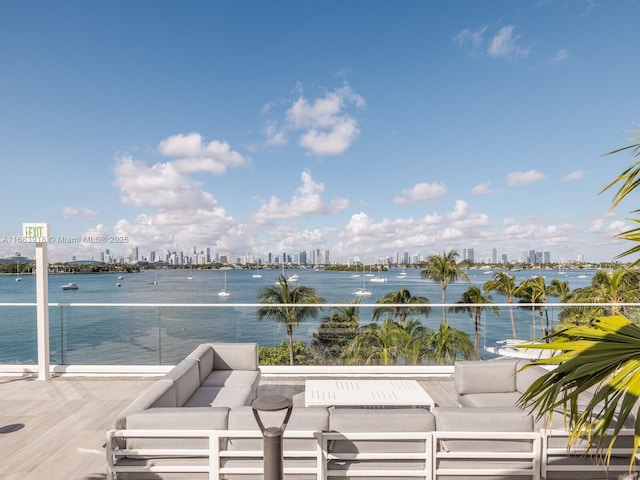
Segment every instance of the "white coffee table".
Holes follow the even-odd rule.
[[[435,402],[420,385],[417,380],[387,379],[365,380],[320,380],[310,379],[305,381],[305,406],[410,406],[433,407]]]

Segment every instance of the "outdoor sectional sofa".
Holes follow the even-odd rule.
[[[614,452],[614,470],[610,473],[576,449],[567,451],[566,431],[547,429],[514,403],[525,386],[544,371],[534,367],[521,370],[522,363],[510,360],[462,362],[454,368],[461,407],[407,408],[294,407],[284,437],[284,465],[286,480],[342,478],[426,479],[463,480],[473,478],[492,480],[615,478],[628,468],[628,448]],[[260,376],[257,364],[257,344],[203,344],[117,416],[115,429],[107,433],[107,471],[109,479],[262,479],[262,438],[250,404],[255,397]],[[260,412],[265,425],[280,425],[285,412]]]

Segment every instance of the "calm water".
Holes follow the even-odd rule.
[[[269,346],[278,345],[287,338],[285,329],[269,319],[258,322],[255,307],[230,307],[218,308],[196,307],[108,307],[68,306],[69,303],[132,303],[217,304],[258,303],[258,292],[262,288],[276,283],[281,273],[278,269],[260,270],[261,278],[253,278],[254,270],[226,270],[227,299],[218,297],[217,292],[224,288],[225,271],[195,270],[153,270],[124,275],[118,280],[118,274],[95,274],[51,275],[49,279],[49,302],[66,304],[50,308],[50,338],[53,363],[80,364],[144,364],[175,363],[198,344],[206,341],[233,342],[250,341]],[[427,296],[433,304],[441,302],[441,288],[439,284],[420,279],[420,270],[408,269],[406,278],[398,278],[399,269],[380,273],[387,283],[370,283],[371,276],[352,277],[352,272],[331,272],[298,269],[285,271],[286,276],[296,273],[301,277],[296,285],[312,286],[327,303],[345,303],[360,298],[362,303],[374,303],[386,293],[406,288],[414,295]],[[37,363],[35,307],[5,307],[0,307],[0,363]],[[10,276],[0,276],[0,303],[19,302],[35,302],[35,277],[26,275],[20,283]],[[508,309],[502,308],[499,316],[487,311],[483,317],[483,343],[490,346],[498,340],[512,337]],[[560,272],[554,271],[528,271],[512,272],[519,282],[534,275],[545,275],[547,284],[554,278],[568,281],[571,289],[589,285],[594,270]],[[331,308],[324,308],[317,320],[306,321],[294,330],[294,339],[309,343],[322,317],[331,313]],[[531,338],[531,313],[529,309],[516,309],[518,338]],[[450,324],[469,333],[473,339],[474,324],[468,313],[447,313]],[[470,284],[462,281],[447,288],[447,303],[456,303]],[[493,276],[489,273],[475,270],[469,272],[471,284],[480,286]],[[441,321],[441,308],[434,307],[423,323],[435,329]],[[363,325],[371,321],[372,308],[362,307],[360,314]],[[352,293],[363,286],[363,278],[372,296],[358,297]],[[60,286],[71,281],[77,282],[80,288],[74,291],[63,291]],[[550,323],[554,324],[558,309],[549,308]],[[500,294],[492,293],[494,303],[507,302]]]

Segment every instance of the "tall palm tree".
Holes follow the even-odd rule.
[[[513,276],[505,272],[496,272],[493,279],[486,282],[482,287],[488,292],[495,291],[507,297],[507,300],[510,305],[509,310],[512,329],[512,338],[517,340],[517,337],[513,307],[511,305],[514,301],[516,286],[516,278]]]
[[[373,320],[377,321],[381,315],[388,314],[395,319],[399,319],[400,324],[404,324],[408,314],[416,314],[428,316],[431,307],[425,306],[410,306],[406,307],[394,306],[375,307],[373,314]],[[390,292],[385,295],[375,303],[380,304],[390,304],[423,305],[429,303],[429,298],[421,296],[412,296],[409,290],[406,289]]]
[[[536,330],[535,313],[537,309],[539,311],[542,336],[545,336],[545,328],[543,322],[543,307],[535,305],[539,303],[541,304],[546,302],[546,287],[544,277],[537,276],[532,278],[524,280],[518,285],[514,293],[515,297],[520,298],[520,303],[531,303],[532,325],[532,338],[536,336]]]
[[[453,364],[459,357],[467,360],[473,358],[473,345],[468,335],[463,331],[453,328],[447,323],[441,323],[438,329],[432,333],[428,340],[429,357],[441,365]]]
[[[481,325],[482,313],[486,307],[480,304],[487,304],[492,303],[491,294],[484,295],[481,289],[476,286],[470,286],[462,295],[460,299],[457,303],[465,306],[451,307],[451,311],[466,311],[473,318],[475,326],[474,356],[477,360],[479,351],[481,332]],[[499,316],[499,308],[496,306],[491,306],[492,310]]]
[[[458,279],[469,281],[468,275],[463,271],[462,266],[455,261],[459,254],[452,250],[447,253],[443,253],[443,255],[431,255],[427,260],[425,267],[421,272],[421,278],[426,279],[441,283],[442,293],[443,315],[442,323],[447,323],[446,310],[446,291],[448,284],[458,281]]]
[[[265,318],[270,318],[286,326],[289,344],[290,358],[290,365],[294,365],[293,331],[293,327],[298,325],[305,320],[309,318],[315,318],[319,313],[319,308],[309,306],[301,307],[289,306],[292,304],[320,304],[325,300],[318,296],[313,288],[300,285],[293,288],[290,287],[284,275],[281,275],[277,285],[264,287],[258,294],[259,301],[264,304],[274,304],[262,306],[258,309],[258,320]]]

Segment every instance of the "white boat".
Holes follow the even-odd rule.
[[[361,296],[369,296],[372,294],[371,291],[367,291],[367,290],[363,288],[360,288],[355,291],[354,290],[354,295]]]
[[[219,296],[217,297],[225,298],[230,296],[230,294],[227,290],[227,281],[226,272],[225,270],[224,281],[224,286],[223,290],[219,291],[217,295]]]
[[[519,348],[516,346],[525,343],[530,343],[523,340],[515,339],[506,339],[504,340],[496,341],[494,347],[485,347],[484,349],[488,352],[505,357],[531,359],[533,360],[545,358],[549,358],[553,355],[553,351],[549,350],[537,349]]]
[[[252,275],[252,278],[262,278],[262,276],[259,272],[259,270],[260,269],[256,268],[256,273]]]
[[[402,272],[397,275],[397,278],[402,279],[406,278],[407,276],[407,274],[404,268],[403,268]]]
[[[62,289],[65,290],[75,290],[79,289],[79,287],[77,283],[75,282],[70,282],[61,286]]]
[[[17,263],[16,271],[16,275],[17,275],[15,279],[16,282],[20,282],[22,279],[22,278],[19,273],[19,263],[17,260],[16,265]]]
[[[189,274],[188,278],[189,280],[193,279],[192,272],[192,268],[191,264],[189,270]]]
[[[370,282],[375,283],[386,283],[387,281],[387,279],[383,277],[380,276],[380,267],[378,267],[378,272],[377,276],[370,279]]]
[[[287,280],[289,283],[296,282],[298,281],[300,277],[299,276],[298,274],[294,274],[290,276],[289,276]]]
[[[363,275],[363,283],[362,288],[359,288],[355,291],[353,293],[358,296],[369,296],[371,295],[371,291],[367,291],[365,287],[365,278]],[[363,268],[363,274],[364,272],[364,266]]]

